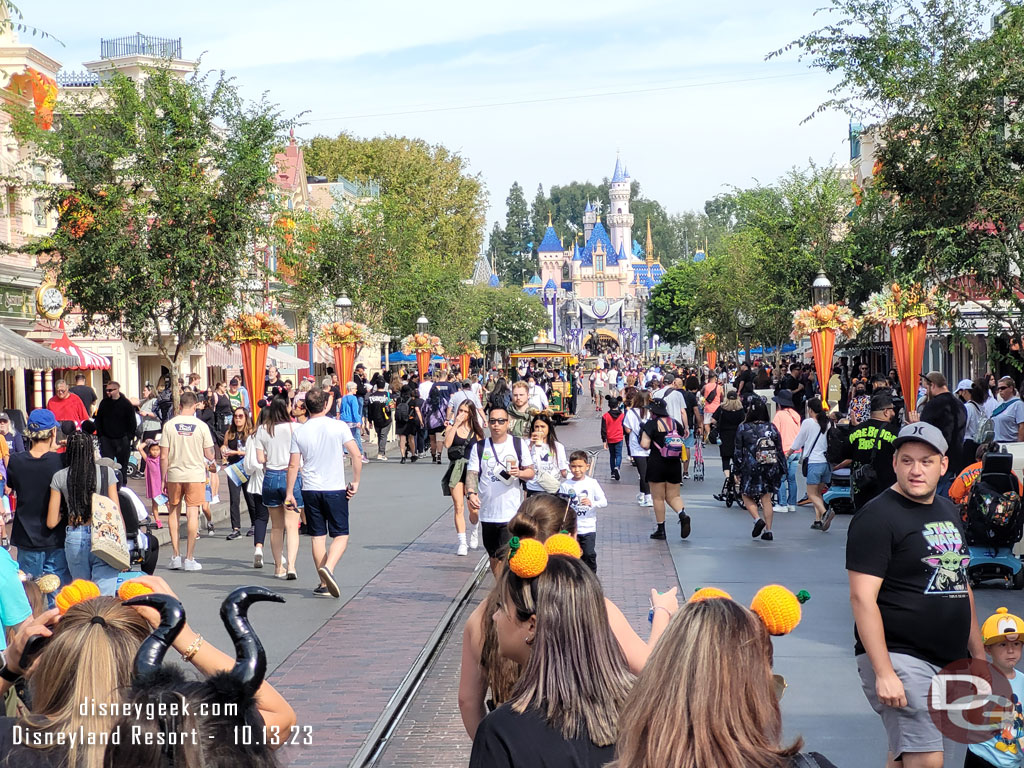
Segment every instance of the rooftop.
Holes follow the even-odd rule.
[[[109,59],[133,56],[150,56],[159,58],[182,59],[182,46],[181,39],[169,39],[150,36],[137,33],[133,36],[108,39],[101,39],[101,49],[100,58]]]

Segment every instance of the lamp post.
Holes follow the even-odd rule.
[[[552,286],[544,287],[543,294],[543,298],[545,305],[550,304],[551,312],[552,342],[557,344],[557,321],[556,317],[557,295],[557,288]]]
[[[660,362],[659,358],[658,347],[660,338],[659,334],[654,333],[651,338],[653,352],[656,363]]]
[[[416,323],[417,331],[421,333],[425,333],[429,326],[429,321],[423,314],[417,319]]]
[[[487,366],[487,347],[490,336],[485,326],[480,332],[479,339],[483,356],[483,367],[486,373]]]
[[[352,306],[352,302],[344,291],[336,298],[334,303],[336,318],[343,321],[348,319],[348,314]]]
[[[736,311],[737,323],[740,329],[743,343],[745,350],[745,362],[750,366],[750,348],[751,332],[754,326],[754,319],[745,309],[741,308]]]
[[[812,304],[817,305],[827,305],[832,303],[833,299],[833,286],[823,271],[819,271],[811,286],[812,300]]]

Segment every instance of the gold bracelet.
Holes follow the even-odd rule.
[[[197,635],[193,641],[181,655],[183,661],[190,662],[203,645],[204,639],[202,635]]]

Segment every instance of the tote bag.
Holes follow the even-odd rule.
[[[121,571],[127,570],[130,562],[129,550],[124,522],[118,502],[110,499],[100,493],[94,493],[91,502],[92,519],[91,524],[91,551],[109,565]],[[104,467],[102,477],[105,488],[107,484],[107,471]]]

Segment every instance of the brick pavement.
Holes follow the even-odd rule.
[[[595,473],[609,499],[609,506],[599,518],[597,539],[598,573],[607,595],[622,611],[642,638],[648,635],[649,590],[653,587],[663,590],[679,584],[667,545],[648,539],[653,527],[653,510],[638,507],[635,502],[636,484],[626,480],[636,473],[623,471],[623,482],[616,483],[610,479],[607,453],[600,453]],[[466,610],[395,731],[386,749],[375,765],[381,768],[407,768],[430,765],[434,768],[461,768],[468,764],[471,746],[462,724],[457,704],[462,628],[473,606]],[[599,441],[599,424],[589,408],[582,408],[579,420],[558,430],[558,438],[570,449],[596,445]],[[489,577],[484,583],[485,589],[494,583]],[[482,588],[478,592],[477,601],[482,597]]]

